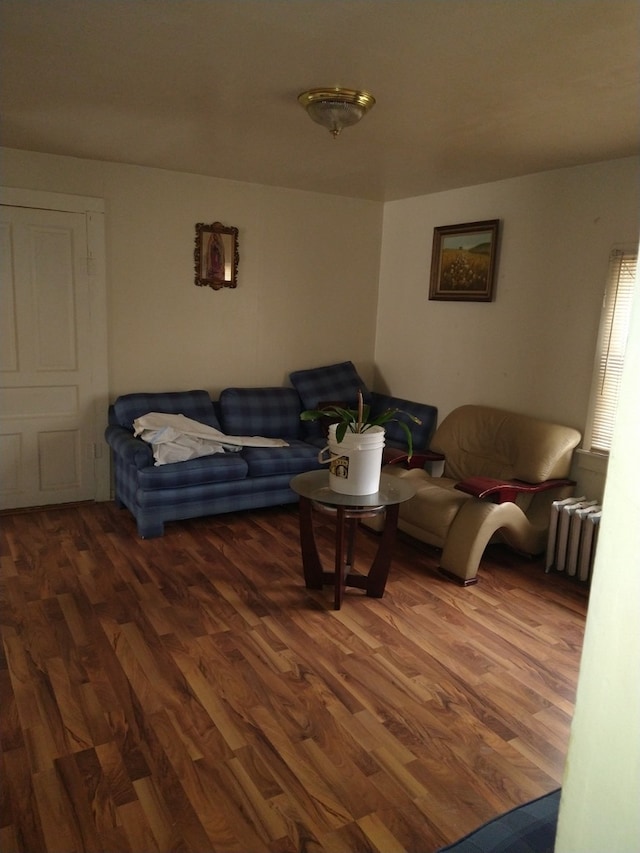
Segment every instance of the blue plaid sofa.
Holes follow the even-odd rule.
[[[135,517],[139,536],[149,538],[163,535],[165,522],[296,502],[299,498],[289,487],[290,479],[297,474],[323,467],[316,459],[326,440],[319,423],[300,421],[300,412],[328,401],[354,406],[360,388],[375,412],[397,406],[421,419],[422,425],[410,424],[415,450],[427,447],[436,425],[437,411],[435,407],[369,391],[351,361],[290,373],[291,387],[226,388],[215,401],[203,390],[156,393],[133,393],[120,396],[110,405],[105,437],[112,451],[116,504],[129,509]],[[152,447],[133,434],[133,421],[150,412],[180,414],[235,436],[259,436],[284,439],[288,447],[243,447],[240,452],[222,453],[155,467]],[[386,445],[404,448],[403,434],[397,424],[390,423],[387,430]]]

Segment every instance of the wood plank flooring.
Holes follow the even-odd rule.
[[[129,512],[103,503],[3,515],[0,519],[3,655],[0,669],[2,772],[1,851],[105,851],[109,853],[180,851],[244,853],[434,851],[502,811],[560,786],[567,748],[587,603],[587,592],[563,577],[544,574],[541,561],[526,561],[495,548],[481,566],[479,585],[462,590],[437,574],[437,552],[399,539],[384,599],[376,600],[350,588],[340,611],[332,611],[332,588],[308,592],[302,580],[296,506],[168,524],[163,539],[140,540]],[[321,555],[332,558],[331,519],[318,517]],[[375,552],[375,535],[363,530],[357,545],[364,564]]]

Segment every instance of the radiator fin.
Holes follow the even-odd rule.
[[[551,508],[545,567],[546,572],[554,571],[564,573],[583,582],[588,582],[591,578],[599,528],[602,515],[602,508],[597,500],[589,500],[583,496],[554,501]]]

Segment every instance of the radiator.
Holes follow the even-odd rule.
[[[546,573],[551,571],[562,572],[583,582],[588,582],[591,577],[597,542],[599,527],[602,515],[602,508],[596,500],[588,500],[583,496],[554,501],[551,508],[545,567]]]

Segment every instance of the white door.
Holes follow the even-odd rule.
[[[0,503],[2,509],[106,498],[104,491],[104,449],[99,443],[98,409],[106,419],[103,354],[92,344],[96,319],[92,314],[91,267],[86,213],[1,205],[0,214]]]

